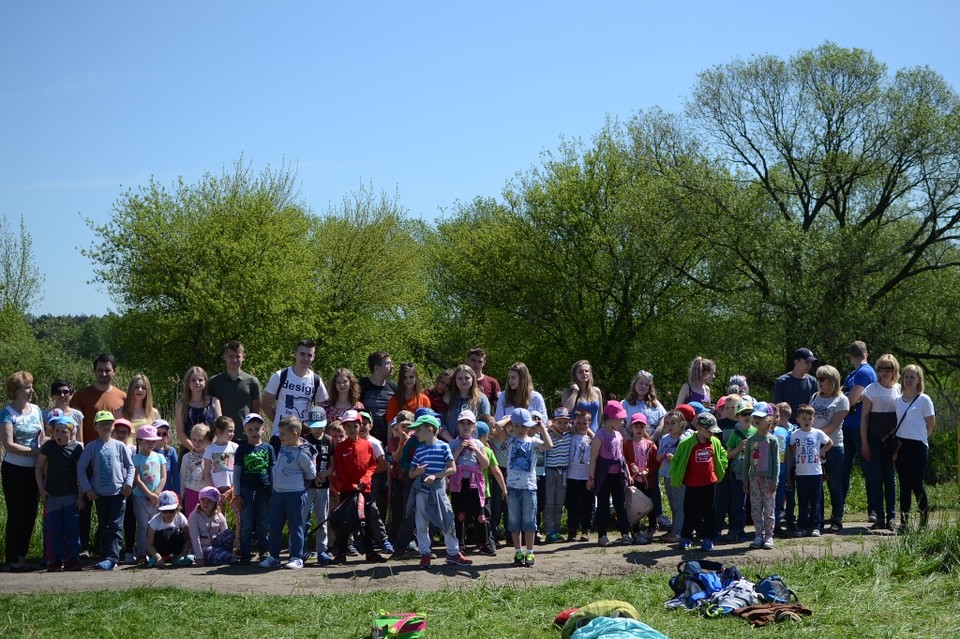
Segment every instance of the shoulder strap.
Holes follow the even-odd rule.
[[[910,403],[898,422],[897,426],[893,434],[896,436],[902,423],[913,404],[919,397],[919,392]]]
[[[285,367],[281,372],[277,389],[276,396],[278,401],[281,390],[284,386],[288,375],[289,367]]]

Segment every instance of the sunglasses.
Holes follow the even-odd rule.
[[[158,430],[157,433],[158,436],[163,437],[167,437],[169,436],[169,432],[167,431],[162,431]]]
[[[893,368],[892,367],[882,366],[883,367],[878,367],[877,370],[879,372],[892,372]]]
[[[56,395],[61,396],[67,396],[73,393],[74,392],[70,389],[66,388],[62,388],[57,390],[52,394]]]

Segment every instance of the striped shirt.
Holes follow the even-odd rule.
[[[570,432],[567,432],[562,435],[552,436],[554,446],[545,452],[545,468],[565,468],[569,465],[570,459],[571,441],[572,437]]]
[[[437,440],[434,444],[430,445],[425,444],[416,449],[413,455],[412,462],[413,466],[426,465],[426,470],[425,474],[431,474],[435,475],[442,472],[446,469],[448,462],[453,460],[451,450],[448,444],[441,440]]]

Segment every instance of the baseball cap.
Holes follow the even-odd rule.
[[[350,422],[359,422],[361,418],[360,419],[360,414],[355,410],[351,409],[344,412],[341,417],[341,423]]]
[[[804,359],[812,362],[817,359],[813,352],[808,348],[802,347],[795,350],[793,354],[793,359]]]
[[[327,416],[325,410],[321,407],[315,406],[310,409],[308,414],[307,423],[308,427],[312,429],[324,429],[327,424]]]
[[[371,415],[369,412],[365,411],[359,411],[358,414],[363,420],[372,424],[373,420]]]
[[[531,416],[536,422],[538,418],[541,423],[546,422],[546,417],[543,412],[539,411],[531,411]]]
[[[722,431],[718,425],[714,416],[708,412],[699,414],[695,418],[696,426],[705,428],[713,434],[721,434]]]
[[[676,406],[675,410],[683,415],[684,420],[688,423],[690,423],[695,419],[696,413],[694,409],[688,404],[681,404]]]
[[[115,417],[113,413],[109,411],[103,410],[104,411],[99,411],[95,414],[94,423],[107,422],[115,422]]]
[[[199,495],[200,499],[210,499],[216,503],[220,503],[221,496],[220,491],[215,487],[211,486],[207,486],[200,491]]]
[[[773,414],[767,402],[757,402],[753,407],[753,409],[751,413],[751,417],[766,417]]]
[[[413,413],[409,411],[405,410],[400,410],[391,422],[389,426],[392,427],[399,424],[409,424],[415,421],[415,417]]]
[[[158,436],[156,428],[152,424],[142,426],[137,429],[136,436],[137,440],[150,441],[160,441],[162,438]]]
[[[753,402],[747,399],[742,399],[737,402],[736,408],[736,412],[738,415],[746,411],[753,412]]]
[[[114,428],[124,428],[131,432],[132,429],[132,425],[130,421],[123,418],[118,419],[114,420]]]
[[[415,420],[408,428],[417,428],[422,425],[426,425],[438,430],[439,430],[440,426],[440,421],[435,417],[431,415],[423,415]]]
[[[533,421],[531,413],[527,409],[521,408],[514,408],[510,416],[510,421],[515,425],[530,427],[536,426],[536,422]]]
[[[254,420],[258,420],[262,423],[266,422],[265,421],[262,416],[256,413],[248,413],[243,419],[242,424],[244,427],[250,422]]]
[[[174,491],[165,490],[160,493],[158,497],[159,501],[158,510],[163,511],[167,511],[176,510],[179,505],[179,500],[177,495]]]
[[[422,416],[427,415],[438,417],[441,415],[429,407],[421,407],[416,410],[414,414],[414,419],[417,419]]]
[[[726,404],[727,398],[727,396],[721,396],[723,397],[719,398],[715,405],[715,409],[719,411],[719,410],[723,409]]]
[[[626,411],[618,400],[609,400],[604,407],[604,416],[608,419],[626,419],[627,415]]]
[[[695,415],[709,411],[701,402],[696,401],[692,401],[687,404],[694,409]]]
[[[156,419],[152,424],[155,429],[165,428],[170,429],[170,424],[166,420],[160,419]]]
[[[648,422],[646,415],[642,412],[637,412],[631,417],[630,424],[632,425],[638,423],[642,423],[647,426]]]
[[[484,422],[479,422],[477,425],[477,435],[479,439],[489,434],[490,430],[489,426]]]
[[[570,419],[571,417],[569,410],[565,407],[559,407],[555,410],[553,418],[555,419]]]
[[[457,422],[462,421],[468,421],[476,424],[476,416],[472,410],[466,409],[458,414],[457,418]]]

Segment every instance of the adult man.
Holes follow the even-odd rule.
[[[384,351],[372,352],[368,357],[368,367],[370,371],[370,375],[360,379],[361,395],[361,402],[373,419],[372,435],[381,441],[388,441],[389,434],[387,429],[386,416],[386,409],[390,399],[396,392],[397,386],[391,379],[393,369],[393,365],[390,354]]]
[[[262,412],[272,424],[271,444],[278,452],[280,447],[279,432],[279,422],[283,417],[294,416],[305,421],[312,404],[320,404],[328,399],[325,386],[319,375],[311,369],[315,354],[315,342],[310,339],[301,339],[295,349],[295,364],[272,374],[264,390],[261,406]]]
[[[877,373],[868,362],[868,353],[866,344],[859,340],[851,343],[848,349],[848,357],[852,370],[845,378],[842,389],[850,404],[850,410],[842,424],[844,439],[844,456],[841,477],[844,502],[849,491],[850,479],[855,460],[859,457],[861,444],[860,434],[861,408],[861,396],[866,387],[878,380]],[[843,527],[839,522],[834,522],[829,529],[837,533]],[[868,511],[873,514],[877,511],[876,504],[868,503]]]
[[[466,364],[472,368],[476,375],[478,385],[483,393],[489,399],[491,407],[496,407],[499,394],[501,390],[499,383],[494,377],[483,375],[483,370],[486,360],[486,355],[484,349],[479,347],[475,347],[470,350],[467,355]]]
[[[817,358],[809,348],[802,347],[795,350],[793,354],[793,367],[791,371],[777,378],[774,388],[773,398],[774,403],[786,402],[791,406],[792,414],[796,415],[800,404],[809,404],[812,397],[818,390],[818,383],[815,377],[809,374]]]
[[[211,377],[208,384],[208,394],[220,401],[222,414],[233,419],[235,424],[242,424],[245,417],[251,413],[260,413],[261,395],[260,380],[240,369],[246,357],[244,346],[237,339],[224,344],[223,357],[226,364],[226,370]],[[244,441],[245,437],[241,431],[235,438],[238,443]]]
[[[117,363],[113,354],[105,353],[97,357],[92,364],[96,380],[92,385],[79,389],[72,398],[70,405],[83,413],[83,422],[81,430],[81,440],[85,445],[98,439],[94,420],[97,413],[104,410],[114,413],[122,406],[126,398],[126,393],[112,384],[117,371]],[[79,510],[79,519],[81,550],[81,556],[85,557],[89,551],[92,506]]]

